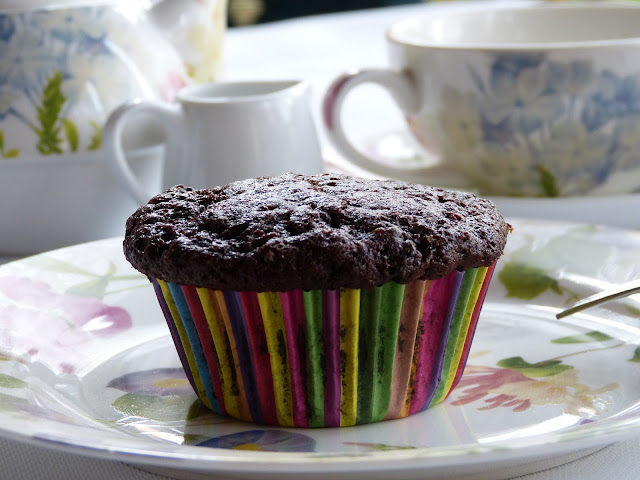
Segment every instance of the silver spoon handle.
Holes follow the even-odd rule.
[[[609,290],[603,291],[583,299],[579,301],[572,306],[558,313],[556,316],[559,319],[594,306],[619,298],[628,296],[636,293],[640,293],[640,281],[636,280],[616,287]]]

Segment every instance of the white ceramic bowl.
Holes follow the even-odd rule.
[[[39,252],[72,244],[124,234],[125,220],[138,206],[131,198],[114,180],[104,160],[102,151],[88,153],[58,156],[42,159],[0,160],[0,255],[21,255]],[[160,187],[160,173],[163,160],[164,145],[155,145],[128,151],[127,157],[134,172],[148,191],[157,191]]]
[[[387,32],[389,67],[348,71],[336,78],[326,91],[322,112],[326,133],[339,152],[360,167],[381,175],[421,183],[432,183],[435,168],[456,171],[484,195],[520,197],[584,196],[602,193],[603,188],[620,196],[640,189],[640,8],[638,2],[572,2],[560,4],[522,2],[522,6],[503,6],[488,2],[476,2],[479,6],[445,11],[432,9],[393,24]],[[343,105],[350,92],[364,84],[374,84],[390,93],[422,153],[437,159],[435,165],[407,165],[381,161],[358,148],[348,137],[344,125],[355,125],[342,119]]]

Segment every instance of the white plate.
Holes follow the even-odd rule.
[[[472,475],[491,470],[494,479],[499,469],[582,452],[639,433],[640,420],[640,303],[632,297],[559,321],[553,314],[574,300],[602,288],[640,277],[640,233],[603,227],[534,221],[512,221],[515,228],[488,295],[468,366],[460,385],[443,405],[405,419],[349,428],[305,430],[260,427],[223,418],[204,410],[189,389],[149,283],[123,260],[119,239],[105,240],[55,251],[0,266],[0,434],[11,439],[97,457],[114,459],[188,478],[215,474],[254,479],[333,478],[367,479],[398,478],[480,478]]]
[[[604,186],[602,192],[588,196],[548,198],[487,197],[496,203],[505,216],[556,220],[600,224],[628,228],[640,228],[640,217],[636,213],[640,208],[640,193],[628,194],[607,194]],[[390,130],[373,137],[357,139],[359,148],[380,161],[395,164],[402,167],[435,165],[435,160],[417,155],[420,149],[407,133]],[[438,168],[416,176],[414,182],[427,184],[432,186],[462,190],[473,191],[473,187],[457,173]],[[354,165],[336,151],[334,147],[328,145],[323,148],[323,154],[327,167],[331,171],[337,171],[373,178],[379,177]],[[624,178],[618,177],[614,180],[624,182]]]

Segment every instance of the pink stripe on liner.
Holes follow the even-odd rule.
[[[412,398],[409,413],[413,414],[422,410],[429,395],[429,386],[431,374],[438,355],[438,348],[443,326],[446,320],[446,315],[449,298],[455,276],[453,273],[441,279],[432,281],[431,282],[424,298],[423,314],[421,327],[422,331],[419,340],[419,347],[414,384],[414,394]]]
[[[198,334],[203,351],[204,356],[210,373],[213,389],[221,411],[216,413],[227,414],[224,403],[224,399],[221,386],[217,355],[209,327],[198,295],[195,287],[182,286],[181,288],[188,306]]]
[[[340,427],[341,386],[340,363],[340,298],[338,290],[322,290],[322,319],[324,342],[324,368],[325,372],[324,389],[324,403],[325,427]]]
[[[480,293],[477,300],[465,342],[464,348],[455,378],[452,384],[451,390],[447,393],[447,397],[458,383],[463,373],[474,336],[480,314],[493,273],[495,269],[496,263],[489,267],[486,273]]]
[[[239,292],[242,307],[255,375],[255,382],[263,418],[265,424],[270,425],[279,425],[276,411],[271,364],[267,344],[263,321],[257,294],[256,292]]]
[[[302,290],[294,290],[280,293],[287,345],[292,393],[294,427],[309,427],[307,396],[305,383],[306,377],[306,319],[303,301]]]
[[[407,397],[410,396],[410,379],[413,362],[414,345],[416,338],[416,334],[420,320],[420,313],[423,308],[426,281],[414,281],[405,286],[398,336],[395,355],[391,397],[386,419],[400,418]]]

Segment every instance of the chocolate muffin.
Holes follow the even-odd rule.
[[[307,427],[344,426],[404,417],[442,401],[456,384],[463,369],[492,271],[504,248],[509,227],[493,204],[472,194],[392,181],[376,181],[335,174],[311,176],[287,174],[236,182],[203,191],[178,185],[151,199],[128,219],[124,244],[126,259],[152,281],[188,378],[203,403],[219,413],[260,424]]]

